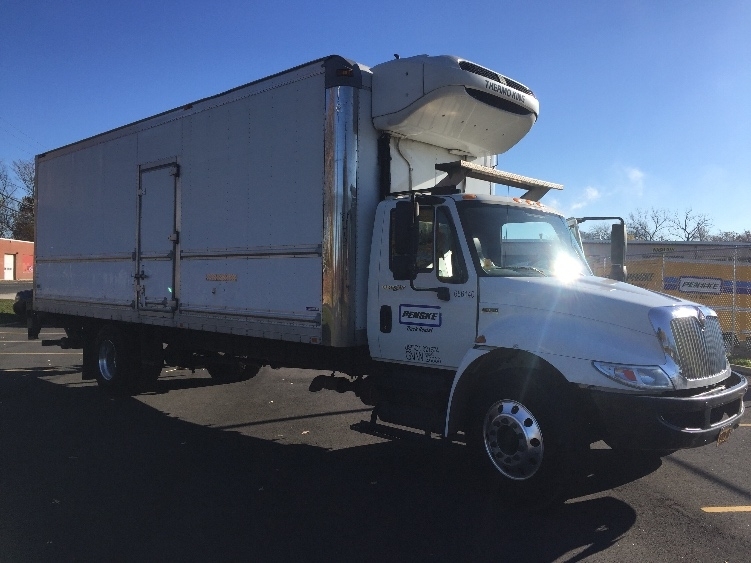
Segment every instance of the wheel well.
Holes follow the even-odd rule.
[[[563,396],[575,393],[575,387],[554,367],[550,363],[536,355],[526,351],[511,349],[496,349],[479,358],[465,370],[454,391],[449,413],[448,436],[460,430],[466,430],[471,399],[475,391],[491,384],[493,380],[513,378],[517,380],[532,377],[537,385],[554,389],[554,393]]]

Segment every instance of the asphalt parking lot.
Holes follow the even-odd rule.
[[[678,452],[662,460],[625,459],[597,444],[586,459],[588,477],[562,506],[535,513],[505,506],[502,500],[471,478],[462,446],[433,439],[388,439],[352,430],[352,425],[369,418],[369,410],[352,395],[306,390],[316,371],[264,369],[248,382],[218,385],[202,369],[194,373],[165,369],[154,391],[127,398],[111,398],[80,378],[81,353],[27,341],[22,326],[0,326],[0,561],[492,561],[748,561],[751,557],[751,419],[748,415],[726,444]],[[59,329],[45,329],[40,338],[60,338]]]

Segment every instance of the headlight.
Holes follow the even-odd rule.
[[[631,387],[642,389],[673,389],[672,382],[665,372],[658,366],[638,366],[618,364],[613,364],[594,361],[593,365],[596,369],[609,378],[621,384]]]

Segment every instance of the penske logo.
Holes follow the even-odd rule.
[[[400,324],[407,325],[427,327],[440,327],[442,324],[442,315],[440,306],[427,306],[403,304],[399,306],[399,320]]]

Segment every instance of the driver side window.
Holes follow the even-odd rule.
[[[449,212],[446,207],[421,206],[418,221],[418,237],[417,254],[415,258],[417,273],[427,273],[435,271],[438,280],[445,283],[465,283],[468,278],[467,271],[460,248],[458,236]],[[394,258],[400,256],[396,253],[395,242],[394,215],[392,211],[390,233],[390,248],[389,261],[391,270],[394,271]]]

